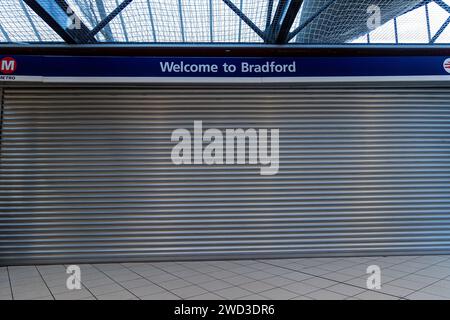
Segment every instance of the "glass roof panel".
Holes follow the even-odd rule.
[[[0,7],[0,41],[3,42],[61,42],[63,41],[56,32],[51,29],[42,19],[21,0],[1,0]]]
[[[275,43],[284,18],[288,16],[289,6],[295,0],[161,0],[128,0],[124,9],[95,34],[95,39],[102,43],[260,43]],[[295,13],[293,23],[289,25],[287,41],[291,43],[324,44],[364,43],[379,44],[412,43],[450,43],[450,0],[378,0],[377,5],[381,11],[381,22],[375,30],[369,30],[366,24],[371,14],[369,10],[372,0],[303,0],[301,8]],[[0,0],[0,43],[32,42],[63,42],[60,36],[37,14],[21,0]],[[93,29],[126,0],[38,0],[65,8],[67,4],[87,28],[79,39],[90,39],[89,31]],[[240,16],[245,15],[254,25],[253,30]],[[281,3],[286,5],[279,15],[274,14]],[[273,23],[274,28],[266,30],[267,22]],[[297,34],[292,33],[300,26],[304,27]],[[260,36],[255,32],[254,27],[261,30]]]

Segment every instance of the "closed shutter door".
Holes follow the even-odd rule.
[[[41,88],[4,88],[1,158],[0,213],[0,264],[46,263],[91,261],[95,262],[149,260],[283,257],[450,253],[450,88],[322,88],[185,87]],[[260,175],[259,165],[173,165],[171,158],[173,129],[184,128],[192,131],[195,120],[203,122],[203,129],[252,128],[280,128],[280,163],[278,175]]]

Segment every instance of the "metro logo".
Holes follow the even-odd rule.
[[[450,58],[447,58],[444,62],[443,66],[447,73],[450,73]]]
[[[0,72],[4,74],[11,74],[15,72],[17,68],[17,63],[15,59],[10,57],[6,57],[0,60]]]

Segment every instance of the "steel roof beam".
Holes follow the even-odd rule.
[[[276,23],[272,28],[273,34],[271,39],[273,40],[275,44],[286,44],[289,40],[289,33],[291,29],[296,17],[300,10],[303,0],[291,0],[286,3],[284,9]]]
[[[267,12],[266,19],[266,25],[265,30],[267,31],[269,28],[271,24],[272,14],[273,7],[274,3],[274,0],[268,0]]]
[[[68,44],[96,43],[96,39],[90,34],[90,31],[75,14],[65,1],[45,0],[21,0],[24,2],[38,15]],[[71,24],[76,21],[75,25]]]
[[[0,23],[0,31],[3,35],[3,36],[6,40],[8,42],[12,42],[11,39],[6,31],[2,26]]]
[[[94,36],[104,28],[107,26],[110,21],[111,21],[125,9],[133,0],[124,0],[121,4],[108,15],[96,26],[90,31],[90,36]],[[111,38],[112,38],[112,32],[109,27],[108,35],[109,33]],[[104,6],[103,9],[104,11]]]
[[[325,5],[320,8],[310,17],[306,20],[301,22],[299,26],[291,32],[289,33],[287,41],[289,42],[290,40],[296,36],[299,32],[305,28],[315,19],[332,5],[336,0],[331,0],[324,4]]]
[[[257,27],[240,9],[230,0],[222,0],[234,13],[256,33],[265,41],[266,41],[266,33]]]
[[[273,19],[268,27],[266,27],[265,32],[267,41],[265,42],[273,44],[275,43],[275,41],[278,27],[282,18],[283,13],[285,12],[288,4],[288,0],[279,0],[279,1],[275,10],[274,14]],[[274,9],[270,8],[271,12]]]

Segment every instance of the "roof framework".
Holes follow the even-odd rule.
[[[450,0],[378,0],[374,10],[372,0],[2,0],[0,4],[0,43],[64,43],[73,44],[118,43],[255,43],[280,44],[296,43],[309,44],[384,43],[450,43]],[[377,22],[376,28],[368,24],[373,21]]]

